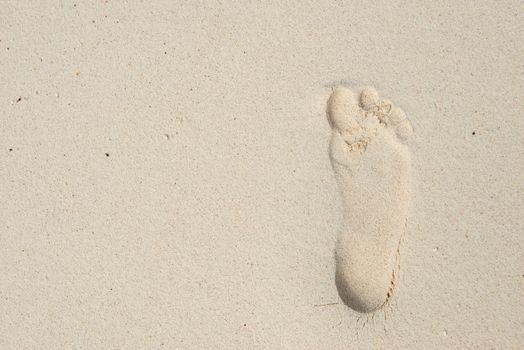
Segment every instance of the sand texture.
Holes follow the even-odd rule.
[[[0,13],[0,349],[524,349],[524,180],[524,44],[524,9],[521,1],[239,1],[135,1],[3,0]],[[337,91],[351,91],[354,100],[342,99],[330,115],[329,101]]]

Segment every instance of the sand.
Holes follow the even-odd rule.
[[[462,349],[519,349],[524,345],[523,250],[524,181],[523,59],[524,11],[519,1],[367,2],[199,2],[37,1],[3,1],[0,11],[0,329],[0,349]],[[394,294],[387,306],[371,314],[358,314],[341,301],[335,285],[335,243],[346,213],[328,151],[332,131],[326,116],[326,103],[335,85],[357,90],[371,85],[405,112],[415,131],[409,142],[412,180],[409,220],[400,251],[400,271]]]

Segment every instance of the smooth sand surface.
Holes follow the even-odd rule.
[[[348,2],[316,1],[233,2],[117,1],[6,1],[0,9],[0,349],[519,349],[524,345],[524,258],[523,191],[524,152],[523,63],[524,10],[521,1]],[[412,213],[401,250],[398,288],[388,306],[371,315],[358,314],[340,301],[335,284],[334,244],[345,213],[328,153],[331,129],[326,117],[326,102],[334,87],[340,84],[355,90],[370,85],[403,109],[415,129],[409,145],[413,178]]]

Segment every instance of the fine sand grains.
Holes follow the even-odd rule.
[[[366,88],[361,92],[360,101],[356,100],[352,92],[345,87],[338,87],[333,92],[328,102],[327,109],[328,118],[333,132],[330,147],[330,157],[345,207],[344,223],[338,237],[335,254],[336,262],[336,282],[339,295],[348,306],[359,312],[371,312],[383,306],[392,295],[398,270],[398,250],[401,237],[405,230],[410,197],[410,154],[406,142],[413,132],[411,125],[401,109],[392,105],[390,101],[380,98],[374,88]]]

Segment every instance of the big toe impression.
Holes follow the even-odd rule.
[[[329,121],[332,127],[337,129],[342,132],[348,131],[359,127],[353,117],[359,111],[359,107],[352,91],[344,87],[337,87],[330,96],[327,106],[327,113]]]

